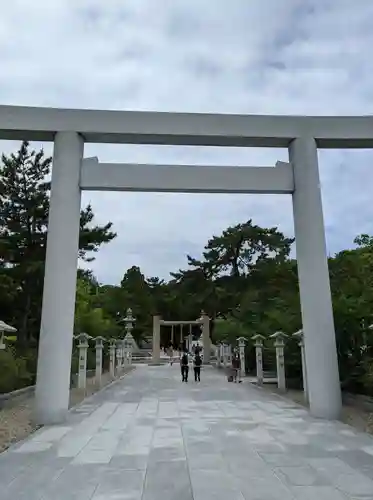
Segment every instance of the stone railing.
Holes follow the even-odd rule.
[[[264,368],[263,358],[265,354],[265,348],[264,341],[267,340],[263,335],[257,334],[250,338],[254,341],[256,364],[256,384],[260,386],[266,383],[276,383],[280,391],[286,391],[286,381],[284,352],[286,343],[289,338],[288,334],[278,331],[268,337],[272,342],[272,347],[274,350],[276,358],[276,370],[272,372],[265,371]],[[236,339],[237,344],[233,347],[232,345],[223,342],[216,346],[216,350],[217,360],[216,365],[218,368],[231,369],[232,365],[232,360],[234,356],[239,357],[241,369],[240,368],[241,376],[246,376],[245,361],[245,352],[246,338],[240,337]],[[302,363],[302,376],[304,395],[305,400],[308,401],[308,392],[303,339],[303,331],[300,330],[291,336],[298,343]]]

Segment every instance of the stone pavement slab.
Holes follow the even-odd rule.
[[[222,374],[210,367],[203,367],[202,383],[181,383],[178,365],[150,367],[139,364],[136,370],[122,380],[98,393],[70,412],[67,422],[63,425],[43,428],[0,455],[0,500],[174,500],[373,500],[373,438],[339,422],[325,422],[311,418],[305,409],[274,394],[270,394],[245,383],[237,385],[228,383]]]

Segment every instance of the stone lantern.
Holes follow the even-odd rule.
[[[94,338],[95,342],[96,363],[95,370],[95,380],[96,384],[100,384],[101,386],[102,370],[102,365],[103,351],[104,343],[106,340],[104,337],[100,336]]]
[[[240,357],[241,373],[241,377],[242,377],[246,376],[245,359],[245,352],[246,338],[242,337],[240,337],[236,340],[238,341],[239,353]]]
[[[293,334],[292,337],[296,338],[298,340],[298,344],[301,350],[301,356],[302,374],[303,386],[304,396],[306,403],[308,400],[308,386],[307,375],[306,362],[304,344],[304,337],[303,330],[301,329]]]
[[[78,375],[78,389],[86,389],[86,381],[87,359],[87,353],[89,345],[89,341],[92,337],[85,333],[81,333],[73,337],[78,341],[79,364]]]
[[[115,341],[116,353],[116,373],[119,374],[121,370],[122,362],[122,355],[123,351],[122,340],[119,339]]]
[[[133,324],[136,322],[136,318],[133,315],[132,310],[131,308],[127,308],[126,312],[126,316],[124,319],[125,325],[125,329],[127,333],[132,331],[134,327],[133,328]]]
[[[284,361],[284,351],[285,341],[288,336],[279,330],[269,337],[274,339],[274,345],[276,349],[276,355],[277,375],[277,379],[278,389],[282,391],[286,390],[285,364]]]
[[[259,386],[263,385],[263,342],[265,338],[262,334],[257,334],[252,337],[256,351],[256,363],[257,383]]]
[[[133,315],[131,307],[126,310],[126,317],[124,318],[125,326],[126,333],[124,341],[124,359],[125,363],[130,364],[132,360],[133,337],[131,333],[134,327],[133,325],[137,319]]]
[[[131,333],[129,331],[126,335],[124,340],[125,344],[125,359],[127,364],[130,365],[132,364],[132,354],[134,339]]]
[[[109,350],[109,355],[110,373],[111,377],[115,377],[115,364],[116,344],[116,339],[110,339]]]

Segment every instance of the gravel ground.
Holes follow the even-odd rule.
[[[0,410],[0,453],[5,450],[13,443],[23,439],[36,430],[38,426],[33,425],[31,420],[33,401],[33,397],[31,396],[18,403],[13,406]],[[87,380],[87,386],[85,390],[74,388],[70,390],[70,407],[75,406],[91,395],[98,391],[100,387],[96,385],[93,378]],[[108,372],[102,375],[102,381],[101,388],[109,384],[114,380]],[[130,371],[135,367],[130,367],[126,372]]]
[[[373,434],[373,413],[351,404],[343,404],[341,421],[350,425],[360,431],[370,433],[368,434]],[[307,407],[304,401],[303,390],[298,390],[288,389],[285,394],[279,391],[275,384],[264,384],[261,388],[266,391],[274,393],[291,400],[303,406]]]
[[[344,405],[342,411],[342,416],[341,420],[346,423],[361,431],[373,434],[373,413],[366,411],[351,405]],[[303,391],[299,390],[288,390],[283,396],[303,406],[305,406],[303,395]],[[265,390],[282,395],[277,389],[274,385],[264,385],[263,388]]]

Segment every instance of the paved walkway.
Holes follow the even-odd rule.
[[[269,395],[246,384],[228,384],[222,374],[211,368],[204,369],[202,382],[198,385],[193,381],[182,385],[177,367],[163,366],[155,367],[140,366],[120,382],[103,391],[72,412],[66,425],[41,429],[29,439],[0,455],[0,500],[89,500],[140,500],[291,500],[322,500],[373,499],[373,439],[345,425],[314,420],[301,408],[276,396]]]

